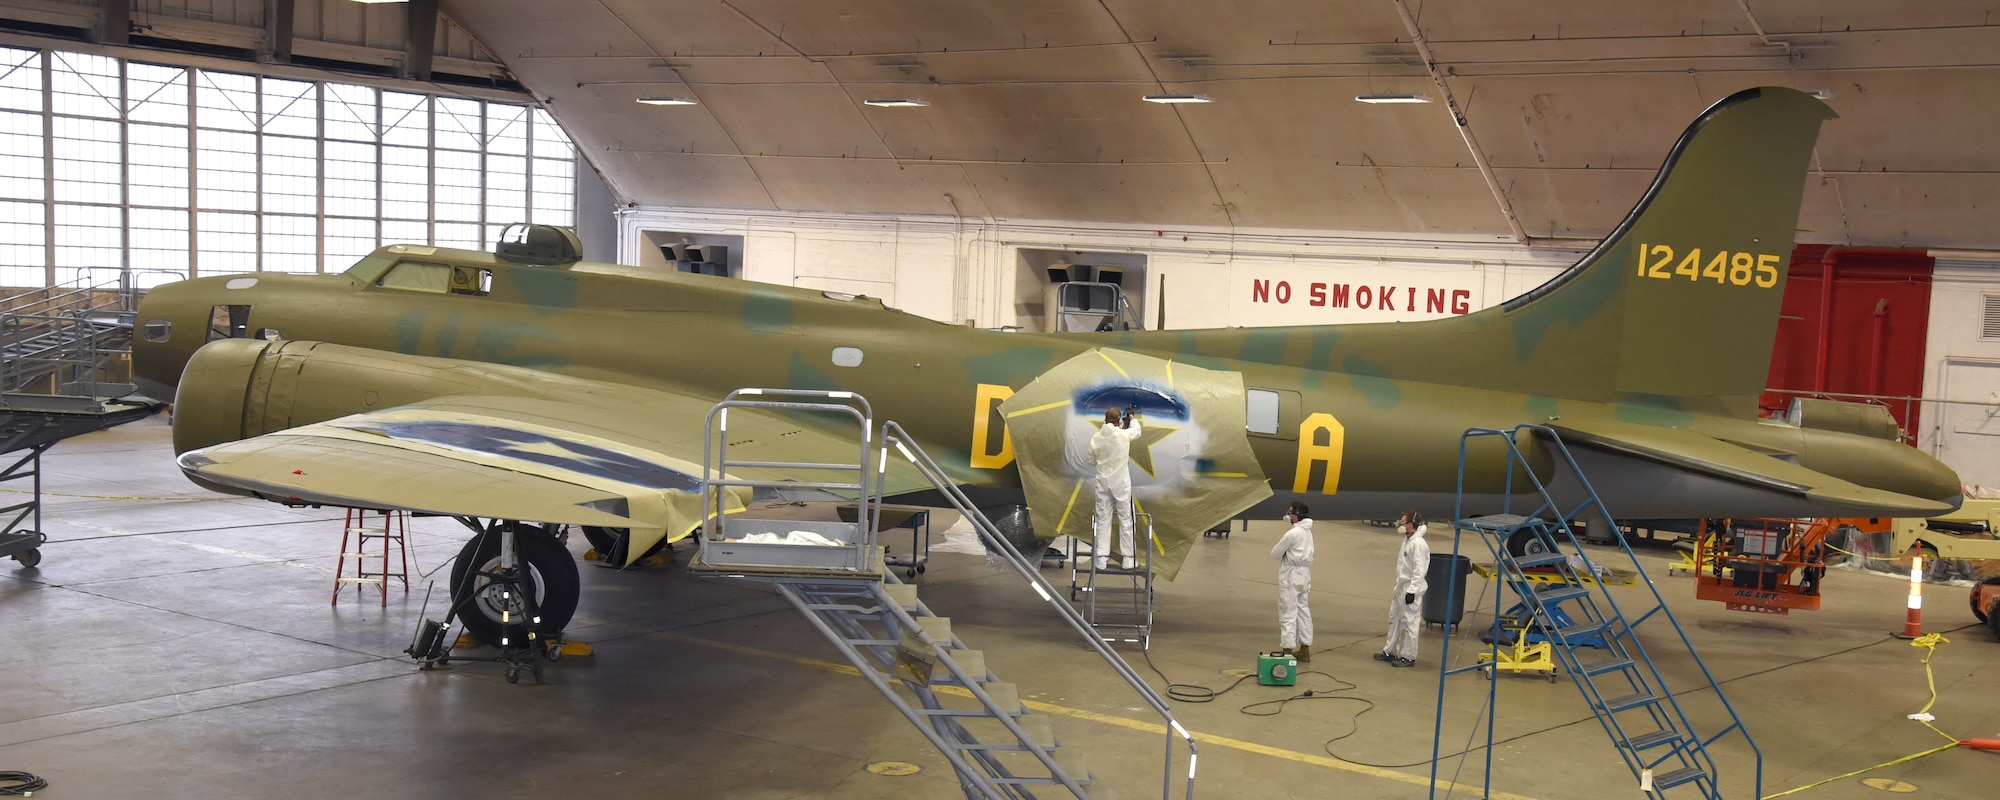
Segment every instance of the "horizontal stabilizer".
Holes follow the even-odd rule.
[[[1565,420],[1549,424],[1567,444],[1589,447],[1766,490],[1822,502],[1847,513],[1863,509],[1872,514],[1903,516],[1924,516],[1947,512],[1953,507],[1943,502],[1866,487],[1807,468],[1786,458],[1787,454],[1762,452],[1691,431],[1674,428],[1599,420],[1583,422]]]

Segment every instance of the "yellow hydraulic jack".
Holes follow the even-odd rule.
[[[1546,641],[1529,644],[1527,633],[1528,626],[1524,625],[1518,629],[1511,629],[1512,635],[1510,644],[1503,643],[1498,649],[1482,650],[1476,655],[1480,662],[1492,661],[1482,673],[1490,680],[1494,678],[1496,670],[1507,670],[1515,672],[1542,672],[1552,684],[1556,679],[1557,664],[1552,659],[1551,645]]]

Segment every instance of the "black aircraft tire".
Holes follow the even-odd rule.
[[[625,528],[610,528],[595,526],[581,526],[583,535],[598,555],[599,562],[620,569],[625,569],[625,541],[629,531]],[[664,537],[640,556],[640,560],[652,557],[667,546],[668,540]],[[639,566],[640,561],[634,561],[633,567]]]
[[[535,597],[542,617],[541,631],[550,636],[559,635],[575,613],[580,593],[580,579],[574,559],[560,541],[539,526],[522,524],[516,537],[520,558],[528,568],[523,577],[525,589]],[[461,550],[451,572],[451,593],[458,618],[469,633],[482,642],[498,645],[504,629],[491,595],[479,596],[489,581],[476,575],[474,568],[489,569],[497,566],[501,537],[497,528],[472,537]],[[506,626],[506,636],[511,643],[521,643],[526,633],[525,625],[516,622]]]
[[[1989,619],[1989,614],[1987,610],[1980,607],[1981,593],[1978,586],[2000,585],[2000,576],[1984,578],[1969,594],[1969,602],[1972,612],[1979,621],[1983,623],[1993,624],[1993,620]],[[1995,625],[1996,632],[2000,632],[2000,625]]]
[[[1508,552],[1516,558],[1527,556],[1544,554],[1547,550],[1547,544],[1536,537],[1533,530],[1526,528],[1522,528],[1515,531],[1509,538],[1506,544]]]

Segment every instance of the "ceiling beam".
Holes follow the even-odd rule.
[[[101,0],[100,13],[96,27],[91,33],[92,40],[99,43],[117,45],[124,45],[130,43],[131,13],[131,0]]]
[[[1488,187],[1514,238],[1523,245],[1529,243],[1529,238],[1476,139],[1463,112],[1440,71],[1419,26],[1404,0],[1392,0],[1408,30],[1429,75],[1441,93],[1456,127],[1468,149],[1473,160]]]
[[[401,68],[401,77],[409,80],[428,81],[431,76],[439,8],[439,0],[412,0],[407,5],[405,54]]]
[[[293,56],[293,46],[296,0],[265,0],[265,37],[263,46],[259,50],[260,60],[279,63],[289,63]]]

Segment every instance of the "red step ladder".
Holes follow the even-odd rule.
[[[346,515],[340,560],[331,602],[337,604],[341,589],[350,584],[358,586],[373,584],[379,587],[381,604],[386,607],[387,580],[396,578],[408,591],[408,560],[405,538],[407,531],[407,513],[401,510],[379,511],[348,508]],[[401,565],[397,571],[389,570],[392,546]],[[353,576],[346,574],[350,559],[356,569]],[[372,560],[377,560],[377,569],[371,572],[367,568]],[[369,552],[370,541],[376,542],[377,552]]]

